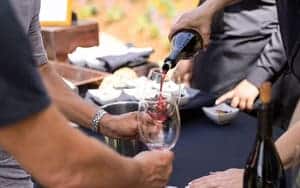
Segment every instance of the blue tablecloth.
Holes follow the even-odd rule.
[[[246,162],[247,157],[252,149],[255,140],[257,124],[257,119],[241,112],[229,125],[223,126],[217,125],[211,121],[202,113],[200,109],[194,109],[191,111],[185,111],[181,113],[182,123],[180,138],[174,149],[175,155],[174,167],[172,176],[168,185],[176,186],[179,188],[183,188],[190,181],[196,178],[209,174],[209,172],[223,170],[230,168],[243,168]],[[274,138],[278,138],[283,132],[283,131],[275,127],[274,132]],[[89,130],[84,129],[89,135],[97,138],[103,140],[102,136],[93,133]]]
[[[217,125],[209,120],[201,113],[197,114],[193,114],[188,117],[183,117],[181,136],[174,150],[175,154],[174,170],[169,185],[177,186],[177,187],[182,188],[190,181],[196,178],[210,174],[208,172],[224,170],[230,168],[243,168],[249,153],[252,149],[255,139],[257,124],[257,120],[241,112],[238,116],[230,125],[224,126]],[[276,138],[283,132],[276,128],[274,131],[274,137]]]

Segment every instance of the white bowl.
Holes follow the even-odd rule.
[[[225,103],[223,103],[216,106],[210,107],[202,107],[202,109],[208,118],[210,119],[217,124],[222,125],[230,123],[238,114],[239,113],[239,109],[238,108],[234,108],[229,105]]]

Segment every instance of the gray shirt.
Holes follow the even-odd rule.
[[[272,78],[275,74],[279,72],[285,64],[286,60],[284,51],[278,26],[277,13],[275,0],[245,0],[237,4],[228,7],[218,14],[215,18],[212,30],[212,38],[211,43],[206,52],[199,53],[195,60],[193,72],[192,86],[208,92],[220,95],[236,86],[241,80],[246,79],[258,87],[263,82]]]
[[[15,11],[15,13],[19,22],[23,28],[25,33],[27,34],[30,42],[34,59],[38,65],[44,64],[48,61],[46,53],[44,49],[40,28],[39,18],[40,6],[41,1],[39,0],[10,0],[11,4]]]
[[[35,61],[38,66],[42,64],[47,63],[47,56],[44,49],[42,38],[40,30],[39,17],[40,4],[40,0],[10,0],[11,5],[15,12],[17,18],[20,24],[23,28],[25,33],[27,34],[30,41],[33,55]],[[17,161],[9,154],[0,148],[0,183],[1,187],[12,188],[32,188],[33,186],[30,175],[24,171]]]

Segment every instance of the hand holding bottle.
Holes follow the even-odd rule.
[[[169,36],[169,40],[170,38],[171,40],[174,35],[174,34],[183,29],[190,29],[195,31],[198,32],[203,39],[204,48],[207,48],[208,44],[209,44],[211,31],[212,17],[213,16],[209,11],[205,10],[205,7],[201,6],[197,8],[196,8],[191,11],[184,13],[176,22],[172,27]]]
[[[172,37],[171,46],[171,50],[168,56],[164,61],[164,63],[162,67],[163,72],[167,72],[172,68],[174,68],[177,64],[179,60],[186,59],[190,59],[201,49],[203,49],[203,40],[201,36],[195,31],[191,29],[183,29],[178,31]]]

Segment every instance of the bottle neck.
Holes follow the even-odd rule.
[[[178,51],[176,51],[172,50],[171,54],[164,60],[163,68],[162,66],[163,71],[167,72],[171,69],[175,67],[178,61],[177,59],[178,53]]]
[[[260,109],[258,113],[258,131],[257,136],[258,136],[262,139],[272,139],[272,126],[270,120],[271,115],[270,114],[270,105],[268,104],[262,104]]]
[[[172,68],[172,62],[168,60],[165,60],[163,66],[162,67],[162,71],[166,73]]]
[[[172,49],[172,50],[168,57],[167,56],[167,61],[173,62],[172,63],[173,68],[172,66],[173,69],[176,65],[179,59],[179,58],[181,51],[178,49]]]

